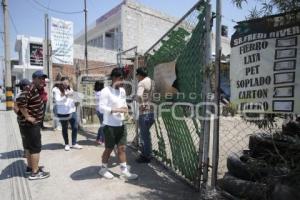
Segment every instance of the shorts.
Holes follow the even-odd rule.
[[[127,143],[127,131],[125,125],[116,127],[105,125],[104,128],[105,144],[105,148],[112,149],[113,149],[115,145],[126,145]]]
[[[25,140],[25,136],[23,134],[23,129],[21,129],[21,125],[19,124],[20,133],[22,141],[23,149],[26,150],[27,150],[26,147]]]
[[[37,125],[33,125],[27,126],[29,125],[21,126],[20,125],[20,130],[23,140],[23,145],[24,149],[29,151],[30,154],[36,154],[41,152],[41,146],[42,148],[41,141],[41,134],[40,129],[41,131],[41,125],[39,124],[35,124]]]

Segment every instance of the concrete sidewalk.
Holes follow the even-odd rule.
[[[128,164],[131,165],[131,171],[139,175],[139,179],[134,181],[126,181],[119,178],[118,175],[120,173],[116,158],[114,154],[110,161],[110,169],[117,177],[112,180],[107,180],[102,178],[97,174],[100,164],[100,160],[104,147],[95,145],[95,135],[86,133],[78,135],[78,142],[85,148],[81,150],[72,150],[68,152],[64,151],[63,139],[60,131],[43,131],[42,136],[43,150],[41,154],[41,160],[40,164],[46,167],[51,173],[51,177],[47,179],[41,180],[30,181],[24,177],[25,165],[22,155],[21,140],[15,114],[11,112],[0,111],[0,130],[1,134],[0,147],[0,183],[1,199],[6,200],[32,199],[36,200],[40,199],[45,200],[63,200],[67,199],[78,200],[93,200],[97,199],[110,200],[144,199],[163,200],[188,200],[199,199],[199,194],[189,187],[171,176],[161,167],[155,163],[149,164],[137,164],[133,161],[137,156],[135,152],[128,149]]]

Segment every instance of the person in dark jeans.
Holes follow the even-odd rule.
[[[73,146],[77,144],[77,139],[78,125],[77,114],[78,113],[74,112],[70,114],[58,114],[58,119],[59,117],[62,128],[62,132],[65,145],[67,145],[69,144],[68,129],[68,123],[70,123],[72,130],[72,137],[71,141]]]
[[[148,74],[146,68],[138,68],[136,72],[136,75],[139,82],[138,84],[137,95],[136,99],[139,104],[139,120],[138,120],[140,131],[140,135],[142,146],[142,153],[138,159],[136,161],[139,163],[148,163],[151,161],[152,155],[152,146],[150,129],[154,122],[154,109],[152,105],[151,99],[154,88],[154,84],[152,80],[148,77]]]
[[[97,144],[101,144],[100,145],[104,143],[104,136],[103,127],[104,129],[103,120],[103,115],[100,111],[99,106],[99,99],[101,91],[104,87],[104,83],[99,81],[96,81],[94,87],[96,103],[96,113],[100,123],[100,127],[99,127],[96,140]]]
[[[55,99],[57,111],[57,115],[59,119],[62,126],[62,133],[65,145],[65,151],[69,151],[71,149],[69,148],[78,149],[82,149],[81,145],[77,144],[78,123],[76,109],[73,91],[69,84],[69,81],[67,77],[63,77],[61,80],[61,84],[59,85],[59,89],[55,94]],[[69,145],[68,130],[68,124],[69,122],[72,128],[72,146]]]
[[[139,119],[138,122],[140,130],[140,134],[142,141],[142,154],[137,160],[137,162],[142,163],[146,163],[150,162],[152,154],[152,146],[150,129],[154,122],[154,113],[146,113],[148,114],[143,114],[139,115]]]

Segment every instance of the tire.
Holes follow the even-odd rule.
[[[286,124],[282,126],[282,133],[286,135],[292,136],[296,136],[300,137],[300,123],[297,121],[291,121]]]
[[[232,195],[236,197],[245,199],[250,200],[262,200],[267,199],[267,187],[265,184],[261,183],[255,182],[239,179],[235,177],[228,174],[224,174],[226,175],[222,179],[218,180],[218,183],[221,188]]]
[[[228,156],[227,161],[227,167],[230,174],[238,178],[246,180],[253,181],[259,180],[264,177],[268,176],[268,171],[272,171],[268,165],[263,161],[254,159],[249,156],[242,153],[233,153]],[[250,160],[251,158],[251,164],[246,161]],[[240,159],[243,158],[242,160]]]
[[[285,168],[281,167],[274,167],[269,165],[263,160],[252,158],[245,150],[244,152],[238,153],[233,153],[228,156],[227,161],[227,166],[229,174],[230,174],[238,178],[251,181],[257,181],[269,176],[282,176],[288,174],[289,170]]]
[[[251,135],[249,139],[249,149],[251,150],[252,154],[254,157],[258,157],[263,155],[267,153],[277,153],[275,147],[277,148],[280,153],[285,153],[289,148],[291,144],[291,143],[287,136],[282,136],[282,138],[272,138],[272,135],[262,134],[258,134],[254,135]]]
[[[275,200],[298,200],[300,199],[300,195],[299,188],[292,187],[285,184],[277,183],[272,190],[270,197],[270,199]]]
[[[240,158],[241,154],[239,153],[232,153],[228,156],[227,160],[227,164],[228,172],[232,175],[238,178],[248,180],[252,180],[252,176],[251,175],[247,169],[246,163],[242,162]]]

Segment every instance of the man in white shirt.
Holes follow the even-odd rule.
[[[105,140],[105,150],[102,156],[102,165],[99,174],[103,177],[108,179],[112,179],[114,177],[107,168],[107,164],[111,153],[113,150],[116,144],[118,148],[118,156],[120,164],[121,172],[122,176],[128,179],[136,179],[139,177],[135,174],[131,174],[128,169],[126,162],[126,151],[127,135],[126,128],[124,124],[124,114],[128,112],[128,109],[126,101],[126,93],[123,87],[123,70],[120,68],[114,68],[111,73],[112,85],[101,90],[99,100],[99,110],[103,115],[104,132]]]
[[[152,153],[152,147],[150,129],[154,122],[154,110],[153,105],[151,101],[154,88],[154,82],[148,77],[148,73],[146,69],[147,68],[138,68],[136,71],[136,76],[139,82],[138,84],[137,95],[137,101],[139,105],[139,118],[138,123],[139,121],[140,134],[142,146],[142,153],[140,157],[136,160],[139,163],[148,163],[151,161]]]

